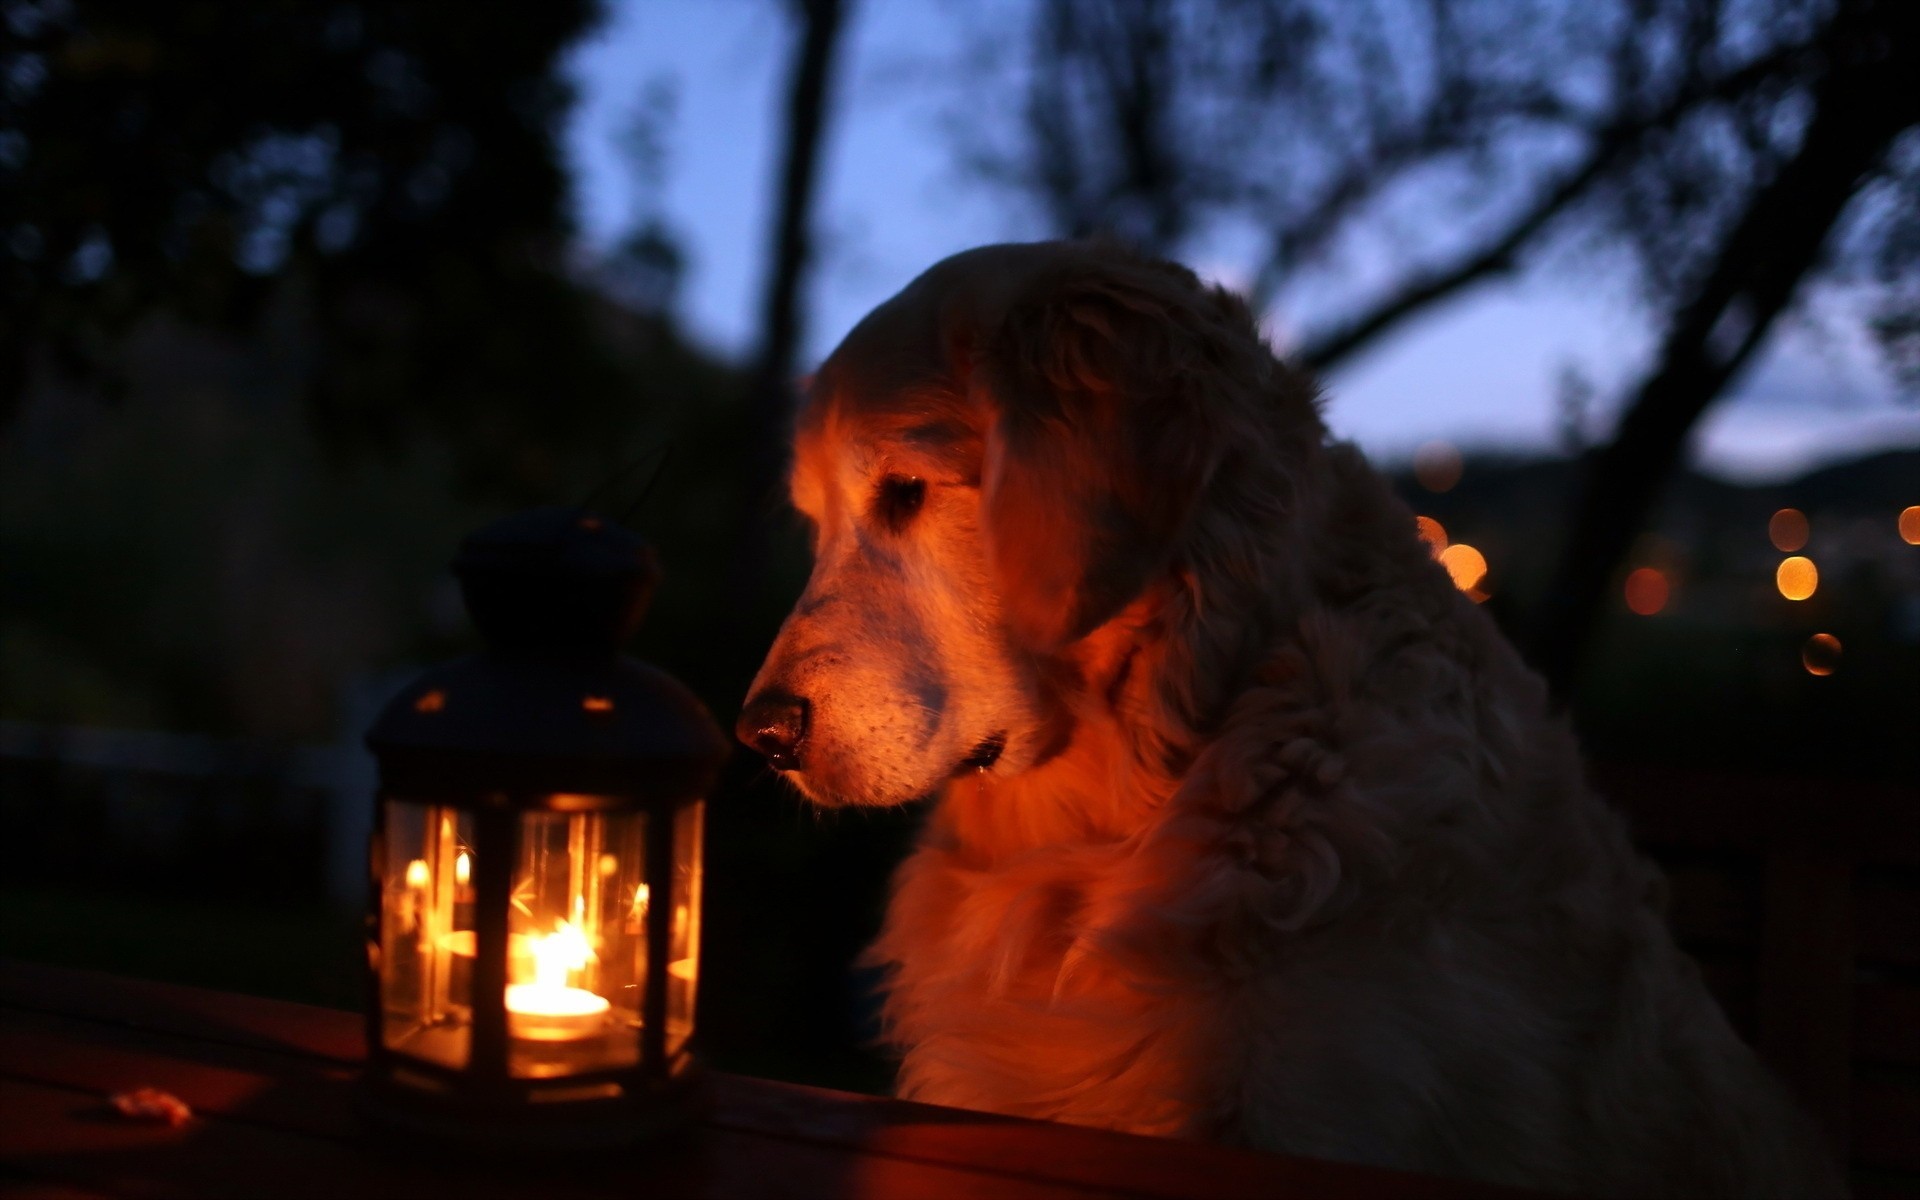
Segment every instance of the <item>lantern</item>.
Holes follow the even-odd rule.
[[[468,609],[487,646],[480,654],[427,671],[390,701],[367,735],[381,772],[371,856],[372,895],[368,925],[369,994],[364,1108],[383,1127],[496,1147],[617,1145],[638,1140],[686,1118],[697,1090],[692,1038],[698,972],[703,801],[729,749],[701,703],[671,676],[618,653],[640,621],[657,575],[650,550],[639,536],[581,508],[543,508],[504,518],[466,539],[453,565]]]

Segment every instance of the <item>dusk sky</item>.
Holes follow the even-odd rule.
[[[668,139],[662,214],[690,254],[682,308],[693,336],[717,352],[737,357],[750,351],[764,267],[789,26],[781,6],[769,0],[624,0],[572,59],[581,97],[569,135],[581,229],[589,246],[606,246],[637,217],[638,199],[618,142],[646,85],[665,81],[678,97]],[[978,34],[980,21],[998,20],[1007,28],[1006,53],[1020,53],[1024,0],[965,6],[938,0],[868,0],[856,4],[825,165],[818,271],[813,281],[805,367],[826,353],[858,318],[936,260],[974,244],[1045,236],[1045,228],[1013,196],[965,175],[940,116],[966,111],[966,98],[936,70],[942,55]],[[1329,424],[1382,460],[1397,460],[1430,438],[1514,448],[1545,448],[1559,441],[1555,380],[1570,364],[1606,389],[1630,378],[1649,352],[1649,333],[1634,309],[1628,280],[1595,275],[1592,263],[1557,255],[1524,279],[1483,288],[1409,327],[1327,379]],[[1920,402],[1901,401],[1837,295],[1809,305],[1813,317],[1776,332],[1769,351],[1706,420],[1696,448],[1699,463],[1717,474],[1751,480],[1776,478],[1867,449],[1920,445]],[[1188,255],[1197,271],[1231,285],[1252,265],[1223,247]],[[1274,313],[1269,322],[1283,343],[1288,314]]]

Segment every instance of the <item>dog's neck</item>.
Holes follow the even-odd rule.
[[[1071,651],[1074,685],[1066,701],[1072,724],[1061,753],[1015,776],[979,771],[948,781],[929,824],[932,837],[975,867],[988,868],[1032,853],[1065,852],[1126,841],[1148,827],[1175,794],[1194,756],[1218,732],[1222,716],[1302,613],[1339,592],[1342,600],[1403,580],[1321,580],[1308,571],[1323,555],[1308,554],[1302,545],[1347,536],[1370,544],[1400,524],[1411,546],[1411,522],[1356,454],[1344,448],[1336,453],[1300,456],[1311,480],[1226,480],[1239,493],[1223,508],[1255,511],[1264,521],[1236,517],[1195,531],[1201,561],[1177,567]],[[1260,513],[1259,503],[1284,503],[1286,512]]]
[[[948,781],[932,819],[932,833],[968,860],[984,867],[1032,852],[1120,841],[1138,831],[1176,788],[1176,775],[1154,764],[1162,748],[1141,746],[1139,733],[1153,725],[1137,718],[1153,700],[1165,642],[1158,622],[1168,589],[1156,586],[1072,649],[1070,693],[1063,697],[1069,727],[1060,752],[1014,776],[982,770]]]

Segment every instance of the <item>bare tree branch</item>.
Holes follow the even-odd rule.
[[[1588,465],[1587,482],[1530,641],[1532,658],[1562,695],[1575,677],[1609,583],[1685,450],[1686,439],[1700,417],[1750,358],[1818,261],[1843,213],[1899,134],[1920,121],[1920,90],[1912,85],[1920,60],[1920,21],[1912,7],[1849,4],[1829,49],[1829,66],[1815,93],[1816,108],[1796,154],[1749,201],[1691,300],[1674,315],[1654,366],[1636,391],[1613,439]],[[1888,18],[1883,26],[1869,24],[1869,14]]]
[[[1648,135],[1668,129],[1703,102],[1733,100],[1773,79],[1810,51],[1807,45],[1797,44],[1764,56],[1724,76],[1681,91],[1652,113],[1624,115],[1591,134],[1589,151],[1579,163],[1565,171],[1486,242],[1465,253],[1449,265],[1416,274],[1366,312],[1340,326],[1311,338],[1297,356],[1303,364],[1318,371],[1327,371],[1412,314],[1483,279],[1513,270],[1520,256],[1554,220],[1584,198],[1595,185],[1629,158]]]

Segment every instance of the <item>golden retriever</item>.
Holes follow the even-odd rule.
[[[940,262],[857,325],[813,378],[796,425],[790,495],[812,526],[814,572],[754,682],[738,732],[819,804],[885,805],[936,797],[918,848],[901,869],[874,959],[889,968],[886,1029],[902,1054],[899,1094],[922,1101],[1586,1194],[1804,1196],[1844,1190],[1815,1133],[1736,1036],[1663,926],[1659,875],[1631,849],[1618,818],[1585,786],[1576,746],[1537,678],[1428,554],[1409,511],[1352,446],[1328,439],[1311,384],[1268,351],[1245,304],[1178,267],[1097,244],[987,246]]]

